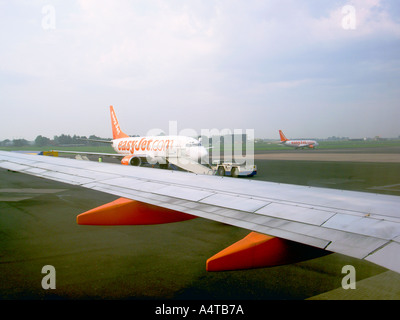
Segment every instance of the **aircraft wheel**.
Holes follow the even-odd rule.
[[[221,166],[219,167],[217,172],[219,176],[225,176],[225,171],[223,167]]]
[[[236,178],[237,176],[238,178],[238,169],[236,168],[232,168],[231,172],[231,176]]]

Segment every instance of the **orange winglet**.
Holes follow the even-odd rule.
[[[77,216],[77,223],[81,225],[145,225],[169,223],[187,220],[195,218],[197,217],[195,216],[145,203],[124,198],[119,198],[119,199],[96,208],[92,209]]]
[[[252,232],[241,240],[228,247],[207,260],[206,267],[206,271],[222,271],[268,267],[292,263],[309,259],[328,254],[327,251],[287,240],[262,234],[256,232]]]

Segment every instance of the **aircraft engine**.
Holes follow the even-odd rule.
[[[137,156],[127,155],[129,156],[125,156],[121,161],[122,164],[125,165],[140,166],[142,162],[140,158],[136,157]]]

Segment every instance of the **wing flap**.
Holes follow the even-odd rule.
[[[312,207],[308,207],[296,205],[291,205],[279,203],[272,203],[260,209],[255,212],[260,214],[274,217],[289,220],[295,219],[295,221],[301,222],[314,225],[321,225],[335,214],[334,212],[326,210],[322,210],[316,209]]]
[[[271,203],[269,201],[265,201],[243,197],[236,195],[222,194],[213,194],[206,198],[200,201],[204,203],[216,206],[225,207],[229,206],[229,208],[237,210],[242,210],[250,212],[253,212]]]
[[[400,242],[389,242],[387,245],[381,248],[366,258],[369,261],[385,267],[396,272],[400,273]]]
[[[324,227],[329,228],[365,235],[387,240],[390,240],[400,234],[400,223],[394,222],[385,221],[369,217],[360,217],[352,215],[336,214],[325,223],[323,225]]]

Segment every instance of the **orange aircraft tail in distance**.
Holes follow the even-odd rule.
[[[280,138],[282,142],[289,140],[285,137],[285,136],[283,132],[280,130],[279,129]]]
[[[122,131],[120,128],[119,123],[118,121],[112,105],[110,107],[111,120],[111,124],[112,128],[113,139],[128,138],[130,137]]]

